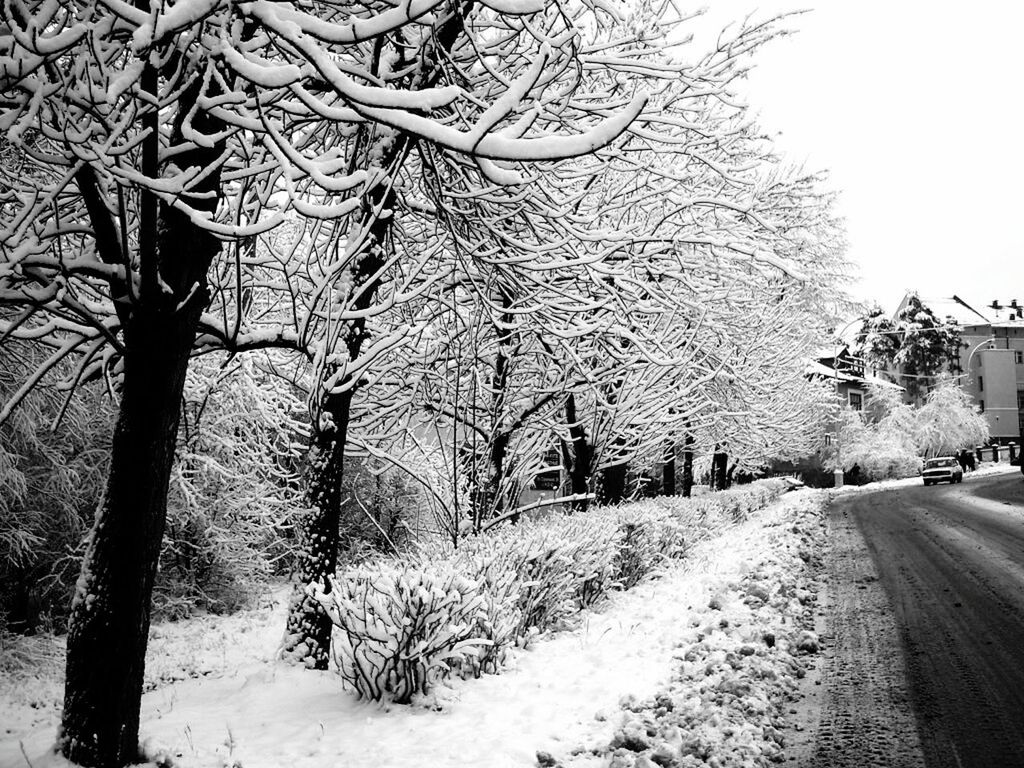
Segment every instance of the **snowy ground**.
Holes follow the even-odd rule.
[[[271,661],[283,626],[283,605],[220,619],[212,617],[156,627],[148,667],[151,689],[143,699],[142,734],[148,753],[161,764],[188,767],[331,766],[412,768],[454,766],[532,766],[557,762],[567,766],[758,765],[779,752],[789,700],[795,697],[795,678],[803,675],[802,653],[815,648],[802,628],[814,598],[808,569],[820,532],[825,492],[801,491],[789,494],[748,521],[696,546],[687,559],[579,617],[575,626],[540,639],[499,675],[455,682],[411,707],[361,703],[343,691],[335,674],[293,669]],[[24,677],[5,681],[0,691],[3,725],[0,766],[41,766],[54,763],[47,755],[59,714],[59,679]]]

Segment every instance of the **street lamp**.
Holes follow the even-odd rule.
[[[993,336],[978,343],[972,350],[968,357],[966,364],[966,373],[960,375],[963,377],[969,377],[971,373],[971,365],[974,356],[984,344],[992,343],[996,341],[996,337]]]

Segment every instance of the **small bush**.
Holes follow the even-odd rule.
[[[477,655],[479,647],[489,645],[491,641],[474,635],[478,624],[487,619],[485,606],[490,597],[474,582],[444,567],[435,570],[380,564],[359,568],[332,580],[330,591],[316,590],[315,596],[328,612],[336,628],[333,644],[335,662],[344,680],[362,697],[379,700],[388,694],[397,703],[408,703],[414,694],[426,693],[432,678],[464,663],[467,658]]]

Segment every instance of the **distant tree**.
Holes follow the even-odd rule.
[[[887,316],[882,308],[876,305],[864,319],[855,337],[855,344],[858,351],[869,365],[884,369],[890,367],[899,351],[901,343],[901,336],[891,318]]]
[[[894,322],[884,317],[880,309],[875,309],[862,325],[855,341],[869,363],[885,368],[897,368],[901,376],[900,382],[914,401],[920,402],[934,384],[935,378],[943,371],[953,367],[958,359],[961,342],[956,320],[949,316],[942,320],[914,293]]]
[[[922,457],[952,454],[961,449],[983,443],[988,439],[989,430],[986,422],[975,410],[967,394],[949,377],[942,377],[923,405],[916,406],[902,402],[900,391],[889,387],[871,386],[863,413],[847,409],[843,415],[840,436],[841,454],[832,458],[846,471],[858,465],[863,476],[870,480],[910,476],[917,472]]]
[[[890,478],[910,477],[920,469],[920,459],[916,441],[916,421],[914,408],[902,402],[899,391],[888,387],[871,386],[867,400],[870,409],[863,414],[848,408],[842,411],[838,445],[834,447],[833,464],[849,472],[856,465],[862,477],[872,481]]]

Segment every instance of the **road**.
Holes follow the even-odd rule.
[[[826,558],[830,594],[824,638],[829,650],[821,668],[820,720],[807,768],[879,766],[890,768],[1024,768],[1024,479],[1017,473],[964,478],[962,485],[916,486],[837,498],[830,510],[831,551]]]

